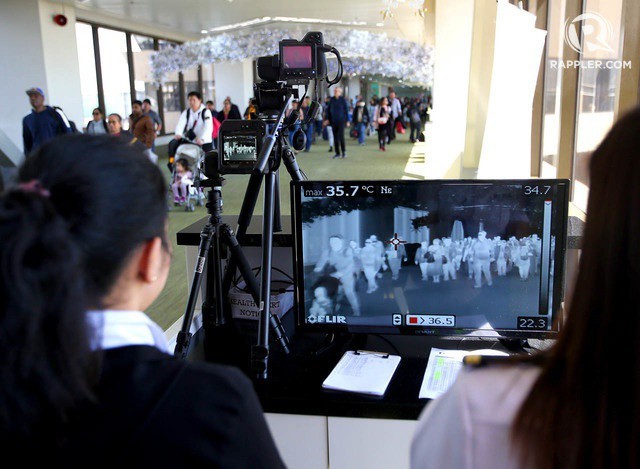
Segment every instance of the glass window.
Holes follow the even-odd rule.
[[[126,36],[124,32],[116,31],[99,27],[98,33],[99,39],[101,67],[106,113],[117,113],[121,115],[123,119],[123,128],[128,129],[128,117],[131,112],[131,97],[129,77],[129,70],[127,56]]]
[[[187,98],[187,94],[192,91],[198,91],[200,90],[198,78],[198,68],[186,70],[183,73],[185,99],[185,101],[188,105]],[[206,100],[203,95],[203,99],[206,103]]]
[[[588,172],[591,153],[600,143],[613,124],[615,103],[620,87],[620,71],[614,64],[622,59],[621,34],[621,21],[623,0],[585,0],[585,14],[582,24],[581,60],[603,63],[603,68],[581,67],[578,91],[578,109],[573,181],[573,202],[581,210],[586,211],[589,185],[589,176]]]
[[[543,107],[544,111],[543,120],[542,148],[540,173],[542,178],[557,178],[560,129],[562,73],[558,66],[563,57],[565,12],[566,6],[566,0],[550,0],[548,12],[548,30],[547,54],[545,66],[544,100]]]
[[[159,112],[157,98],[158,87],[154,84],[152,79],[149,59],[154,52],[154,42],[153,38],[137,35],[131,35],[131,42],[134,70],[135,99],[142,101],[148,98],[151,102],[151,107],[155,112]],[[171,128],[170,132],[174,131]]]
[[[76,32],[80,75],[83,109],[83,117],[82,128],[86,127],[87,123],[92,119],[92,110],[99,106],[97,81],[94,50],[92,27],[88,24],[76,22]]]
[[[179,76],[178,72],[173,72],[166,74],[165,79],[166,80],[162,87],[163,94],[164,120],[164,125],[167,133],[174,133],[179,117],[182,111],[180,101],[181,90],[179,84]],[[177,44],[160,40],[158,42],[159,50],[177,46]]]

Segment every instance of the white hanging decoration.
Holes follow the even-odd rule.
[[[419,86],[431,86],[433,78],[433,49],[405,39],[389,37],[384,33],[374,33],[362,30],[352,30],[333,28],[323,28],[325,43],[330,44],[339,51],[343,59],[345,74],[374,75],[401,80],[403,84]],[[172,72],[181,72],[196,68],[200,65],[221,62],[233,62],[277,53],[278,43],[281,39],[288,38],[301,39],[309,28],[293,27],[288,29],[266,28],[236,33],[224,33],[159,51],[152,54],[150,60],[153,79],[158,84],[162,84],[166,79],[166,75]]]

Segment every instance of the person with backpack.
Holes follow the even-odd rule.
[[[26,91],[33,109],[32,112],[23,118],[23,134],[24,154],[28,155],[45,143],[58,135],[74,133],[71,124],[64,113],[61,109],[45,105],[45,95],[41,88],[33,87]]]
[[[213,118],[211,112],[204,106],[201,94],[196,91],[191,91],[188,95],[189,107],[181,114],[175,129],[175,134],[174,139],[168,144],[169,164],[172,169],[176,152],[179,146],[185,143],[193,143],[202,147],[205,152],[213,150]]]
[[[419,101],[415,100],[409,105],[407,114],[408,114],[411,132],[410,133],[410,139],[411,143],[416,143],[420,135],[422,128],[422,118]]]
[[[90,135],[98,135],[109,134],[109,128],[107,123],[104,117],[104,114],[100,108],[95,108],[92,112],[93,120],[89,121],[86,127],[86,133]]]
[[[361,99],[357,101],[356,106],[354,110],[352,119],[353,125],[356,131],[356,136],[358,140],[359,145],[364,145],[365,143],[366,129],[370,121],[370,117],[364,100]]]

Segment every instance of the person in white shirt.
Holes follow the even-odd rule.
[[[530,356],[512,357],[478,367],[464,369],[447,393],[427,405],[420,418],[411,448],[411,466],[415,468],[536,469],[565,468],[619,469],[640,467],[640,297],[636,288],[640,283],[640,156],[640,108],[636,108],[617,122],[601,144],[591,155],[588,215],[584,232],[578,275],[558,340],[549,350]]]
[[[391,112],[391,117],[393,121],[389,128],[389,143],[396,138],[396,123],[402,121],[402,105],[400,101],[396,96],[395,91],[391,89],[389,95],[389,104]]]
[[[172,167],[178,147],[185,143],[191,143],[199,145],[206,152],[213,150],[213,118],[210,110],[203,105],[202,96],[198,91],[193,91],[188,94],[189,108],[182,112],[176,125],[174,139],[168,144],[169,163]]]

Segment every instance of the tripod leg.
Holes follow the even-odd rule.
[[[259,320],[258,337],[257,344],[252,348],[251,359],[251,366],[252,370],[258,379],[266,379],[268,375],[269,339],[270,298],[273,228],[275,187],[276,173],[270,172],[265,175],[265,188],[263,218],[262,249],[262,265],[260,289],[260,298],[262,308]]]
[[[260,307],[261,302],[260,297],[260,287],[248,261],[242,249],[232,231],[227,225],[223,225],[220,230],[220,235],[222,239],[229,248],[231,256],[235,260],[239,270],[255,303]],[[277,316],[270,314],[269,321],[277,341],[281,346],[286,354],[290,353],[288,346],[289,342],[282,324],[280,320]]]
[[[274,192],[274,219],[273,232],[282,232],[281,215],[280,192],[280,180],[279,173],[280,172],[276,171],[275,183]]]
[[[255,208],[264,176],[262,173],[258,174],[252,173],[250,177],[238,220],[238,225],[236,233],[236,237],[241,240],[246,233],[251,221],[252,216]],[[222,285],[222,291],[227,292],[230,290],[232,281],[237,269],[237,265],[233,257],[232,257],[227,265],[224,275]]]
[[[186,357],[192,335],[190,331],[194,313],[195,305],[200,289],[202,281],[202,276],[209,250],[214,229],[209,222],[204,228],[201,234],[198,256],[188,300],[181,329],[177,336],[177,340],[174,355],[184,359]]]

